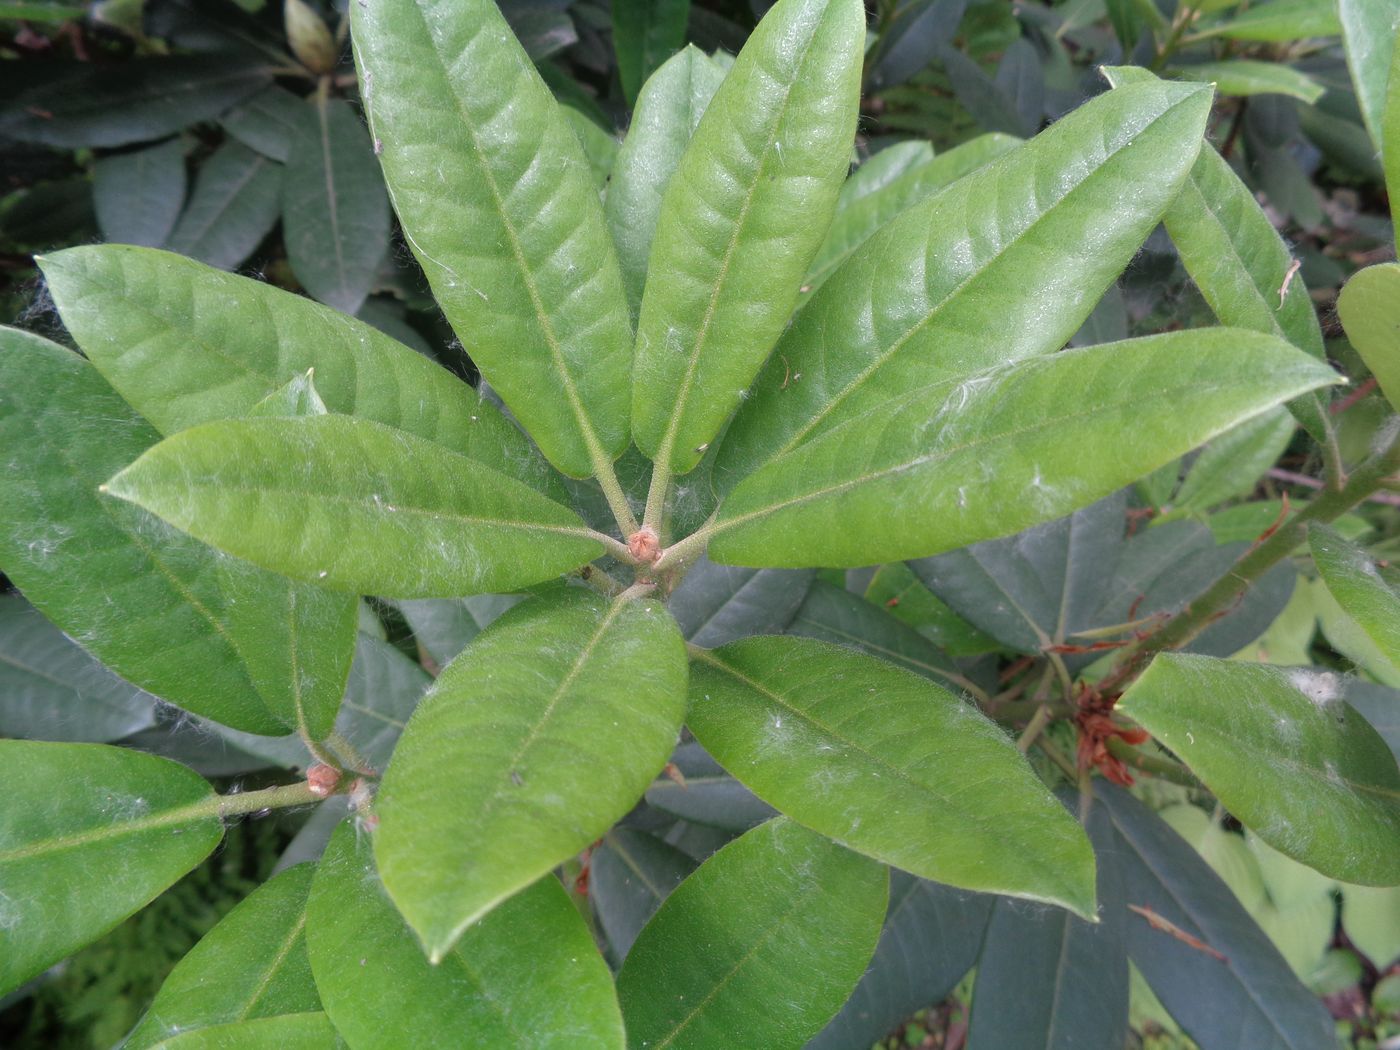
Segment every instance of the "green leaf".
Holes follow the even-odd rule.
[[[1400,955],[1400,887],[1368,887],[1347,885],[1343,887],[1342,904],[1342,924],[1349,938],[1361,952],[1365,954],[1379,970],[1386,970]]]
[[[97,161],[93,169],[93,198],[99,225],[107,241],[153,246],[161,245],[172,231],[185,197],[186,179],[183,142],[177,137],[160,144],[129,152],[110,155]]]
[[[189,1031],[253,1019],[319,1011],[321,1007],[308,960],[305,939],[306,907],[313,869],[304,865],[289,869],[265,883],[229,912],[171,971],[141,1021],[122,1045],[123,1050],[146,1050],[166,1039]]]
[[[1394,41],[1384,107],[1381,114],[1380,143],[1381,160],[1387,194],[1391,202],[1391,215],[1393,228],[1400,213],[1400,33],[1396,34]],[[1395,239],[1400,245],[1400,236]]]
[[[638,934],[665,899],[697,865],[691,857],[653,835],[618,826],[608,832],[590,855],[588,895],[614,957],[619,962],[626,957]]]
[[[605,191],[621,145],[615,135],[602,127],[590,117],[569,106],[563,106],[561,112],[579,140],[599,192]]]
[[[1081,1047],[1119,1047],[1127,1044],[1129,987],[1126,933],[1127,912],[1118,871],[1110,864],[1100,862],[1098,876],[1099,921],[1091,924],[1058,909],[1026,906],[1006,898],[997,899],[983,940],[969,1021],[968,1046],[970,1050],[1068,1050]],[[1089,811],[1090,824],[1110,825],[1101,805]],[[1110,830],[1094,828],[1096,841]]]
[[[273,392],[248,410],[248,417],[267,417],[278,418],[324,415],[329,413],[314,384],[314,368],[308,368],[305,373],[293,377],[284,386]]]
[[[1335,674],[1161,653],[1120,700],[1118,707],[1178,754],[1239,820],[1281,852],[1333,877],[1370,885],[1400,884],[1400,770],[1381,736],[1343,702]]]
[[[389,204],[370,140],[354,109],[344,100],[323,100],[318,104],[303,107],[290,150],[282,185],[281,212],[288,260],[299,282],[314,298],[351,315],[361,308],[389,246]]]
[[[273,84],[252,95],[219,117],[220,123],[226,132],[245,145],[274,160],[285,163],[289,159],[293,141],[307,103],[303,98]]]
[[[463,650],[481,631],[502,614],[523,599],[524,595],[479,595],[458,599],[427,599],[402,601],[397,603],[419,644],[439,666],[445,666]]]
[[[1337,300],[1337,310],[1350,341],[1377,380],[1382,392],[1393,408],[1400,408],[1400,263],[1382,263],[1367,267],[1354,274],[1347,282]]]
[[[0,567],[43,614],[125,679],[183,708],[249,732],[276,734],[294,726],[298,704],[324,713],[340,700],[354,637],[354,603],[230,559],[174,531],[149,514],[98,494],[100,483],[160,439],[111,389],[85,359],[39,337],[8,329],[0,333],[0,445],[13,451],[15,469],[0,475]]]
[[[1169,72],[1182,79],[1212,84],[1222,96],[1248,96],[1268,94],[1282,94],[1309,104],[1316,102],[1325,92],[1326,86],[1308,75],[1281,64],[1248,59],[1235,59],[1170,68]]]
[[[1173,501],[1170,513],[1160,516],[1159,521],[1175,516],[1202,514],[1225,501],[1250,494],[1264,474],[1277,462],[1289,445],[1296,430],[1295,421],[1286,410],[1279,408],[1267,412],[1228,431],[1208,444],[1192,463]]]
[[[1377,149],[1384,149],[1383,114],[1386,103],[1390,70],[1397,30],[1400,26],[1400,10],[1381,0],[1337,0],[1347,61],[1363,119]]]
[[[20,597],[15,593],[0,595],[0,736],[81,742],[107,742],[119,739],[155,724],[154,698],[110,672]]]
[[[617,980],[630,1047],[709,1048],[728,1050],[739,1032],[746,1044],[772,1050],[799,1049],[834,1015],[859,980],[875,949],[888,899],[888,874],[875,864],[783,819],[761,825],[720,850],[674,891],[635,941]]]
[[[612,10],[613,41],[617,56],[618,73],[628,104],[635,103],[644,83],[659,67],[685,44],[687,19],[690,7],[690,0],[616,0]]]
[[[878,230],[911,207],[952,183],[1020,145],[1020,140],[1006,134],[995,133],[980,136],[905,171],[896,178],[840,207],[812,264],[804,288],[816,289],[852,254]]]
[[[386,773],[376,805],[381,824],[375,840],[376,857],[389,892],[434,959],[441,958],[469,926],[498,903],[597,839],[635,804],[669,757],[684,714],[686,665],[679,631],[660,605],[650,601],[606,601],[588,592],[569,590],[523,602],[496,622],[444,671],[409,723]]]
[[[223,834],[211,785],[191,770],[164,759],[106,745],[0,740],[0,776],[6,801],[0,813],[0,929],[5,930],[5,951],[0,956],[0,993],[8,992],[103,934],[157,896],[211,852]]]
[[[559,500],[567,499],[561,484],[520,432],[489,401],[442,368],[366,324],[262,282],[223,273],[168,253],[118,247],[79,247],[48,255],[39,261],[68,331],[101,372],[137,410],[166,435],[208,421],[243,416],[295,377],[314,367],[316,390],[330,411],[369,419],[416,434],[506,473]]]
[[[710,104],[667,187],[661,206],[638,323],[633,392],[633,437],[638,447],[665,470],[683,474],[693,468],[740,400],[787,323],[803,277],[826,232],[848,164],[858,107],[860,68],[865,32],[864,9],[852,0],[778,0],[749,39]]]
[[[689,46],[666,62],[642,85],[628,132],[615,163],[605,202],[606,217],[617,251],[630,310],[635,314],[640,304],[647,274],[647,265],[661,207],[663,194],[706,108],[725,75],[724,68],[693,46]]]
[[[1346,540],[1334,530],[1324,525],[1314,524],[1309,527],[1309,542],[1315,563],[1328,589],[1341,607],[1357,622],[1390,662],[1400,669],[1400,590],[1392,580],[1385,577],[1376,562],[1362,549]]]
[[[152,1046],[152,1050],[342,1050],[346,1045],[324,1013],[317,1011],[248,1020],[208,1027],[176,1035]]]
[[[692,670],[689,727],[706,749],[761,798],[794,819],[858,851],[912,873],[952,885],[1057,903],[1088,917],[1093,915],[1093,858],[1083,831],[1043,787],[1009,739],[972,707],[924,679],[870,657],[804,638],[750,638],[698,656]],[[969,792],[968,784],[995,783],[995,793]],[[958,850],[943,848],[956,839]]]
[[[165,243],[170,250],[221,269],[231,270],[247,259],[278,221],[283,166],[231,140],[221,146],[202,166],[188,204]]]
[[[372,863],[370,844],[349,824],[338,827],[316,872],[308,908],[308,945],[318,987],[331,1017],[353,1050],[419,1050],[432,1047],[616,1048],[625,1046],[621,1017],[608,972],[583,921],[557,880],[550,874],[504,902],[464,933],[459,943],[431,965],[381,885]]]
[[[1079,108],[1027,143],[902,214],[865,243],[817,292],[788,329],[724,440],[715,474],[726,489],[767,460],[856,415],[880,407],[912,389],[1058,350],[1072,336],[1157,223],[1194,160],[1211,99],[1208,90],[1164,83],[1145,83],[1109,93]]]
[[[1203,1050],[1234,1050],[1245,1045],[1258,1050],[1333,1050],[1336,1044],[1332,1019],[1323,1005],[1298,980],[1278,952],[1228,888],[1195,851],[1150,810],[1125,791],[1102,781],[1095,781],[1096,804],[1105,807],[1112,820],[1112,835],[1095,835],[1100,860],[1118,870],[1127,903],[1150,911],[1224,956],[1223,960],[1152,926],[1139,912],[1127,917],[1128,955],[1174,1018]]]
[[[1343,29],[1334,4],[1315,0],[1271,0],[1243,11],[1229,14],[1222,22],[1193,33],[1193,39],[1221,36],[1227,39],[1269,42],[1289,42],[1315,37],[1339,36]]]
[[[0,137],[61,148],[113,147],[163,138],[191,124],[208,119],[271,82],[266,64],[209,55],[186,55],[102,64],[83,62],[57,67],[0,106]]]
[[[875,1044],[901,1022],[929,1004],[940,1002],[951,992],[976,961],[994,898],[956,890],[894,870],[891,874],[890,903],[880,941],[866,973],[838,1015],[808,1045],[806,1050],[843,1050]]]
[[[683,636],[694,645],[712,648],[748,635],[781,632],[791,621],[814,579],[815,571],[751,570],[718,565],[702,557],[674,590],[667,603],[668,609],[677,621]]]
[[[722,506],[708,553],[717,562],[771,567],[854,566],[926,556],[1010,533],[1066,514],[1122,487],[1223,431],[1307,390],[1338,380],[1331,368],[1274,338],[1236,329],[1202,329],[1154,336],[1034,358],[914,391],[807,442],[744,479]]]
[[[350,7],[354,43],[372,135],[383,144],[380,158],[398,218],[444,313],[470,351],[473,361],[557,468],[572,476],[587,476],[627,447],[631,354],[627,305],[596,189],[578,140],[492,0],[393,0]]]
[[[392,597],[441,597],[508,590],[554,578],[599,556],[604,548],[576,515],[512,478],[408,433],[352,416],[298,417],[215,421],[173,434],[107,482],[104,491],[143,507],[202,540],[270,570],[339,590]]]

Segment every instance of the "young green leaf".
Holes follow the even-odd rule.
[[[852,0],[779,0],[755,30],[706,110],[663,197],[639,316],[633,391],[633,434],[636,445],[666,471],[683,474],[693,468],[747,389],[788,320],[804,274],[824,236],[847,168],[858,108],[860,71],[865,32],[864,9]]]
[[[1192,463],[1167,512],[1159,516],[1158,522],[1181,516],[1204,516],[1208,510],[1228,500],[1249,495],[1266,472],[1278,462],[1290,443],[1297,429],[1296,422],[1286,410],[1278,407],[1226,432],[1205,446]]]
[[[281,165],[235,141],[229,141],[219,148],[202,167],[189,201],[165,244],[170,250],[220,269],[233,269],[249,257],[278,220],[283,172]]]
[[[1275,338],[1235,329],[1205,329],[1164,334],[1034,358],[911,392],[813,439],[748,476],[721,507],[708,552],[716,562],[774,567],[854,566],[926,556],[1017,531],[1080,508],[1135,480],[1210,438],[1296,395],[1339,379],[1329,367]]]
[[[157,896],[211,852],[223,835],[210,784],[190,769],[158,757],[104,745],[0,740],[0,786],[6,801],[0,813],[0,930],[4,930],[5,951],[0,954],[0,993],[8,992],[103,934]]]
[[[1350,341],[1376,379],[1382,392],[1393,407],[1400,408],[1400,332],[1400,263],[1383,263],[1367,267],[1354,274],[1347,282],[1337,300],[1337,310]]]
[[[1362,549],[1347,541],[1333,529],[1323,525],[1313,524],[1309,530],[1309,542],[1315,563],[1328,589],[1339,604],[1361,627],[1391,663],[1400,669],[1400,587],[1385,578],[1374,560]]]
[[[1160,219],[1194,160],[1211,101],[1209,90],[1177,84],[1145,83],[1109,93],[1075,110],[1034,139],[912,208],[872,237],[829,278],[787,330],[722,445],[715,475],[725,490],[766,460],[909,390],[1060,349],[1075,332]]]
[[[480,369],[553,464],[566,474],[586,477],[625,450],[628,433],[631,349],[626,297],[596,190],[578,139],[492,0],[383,0],[350,6],[354,49],[372,134],[382,147],[381,162],[399,220],[443,310]]]
[[[759,826],[720,850],[675,890],[637,938],[617,979],[631,1049],[729,1050],[740,1032],[745,1044],[772,1050],[798,1050],[834,1015],[859,980],[875,949],[889,896],[885,869],[781,817]]]
[[[1196,941],[1183,940],[1156,926],[1139,911],[1127,917],[1129,956],[1174,1018],[1203,1050],[1232,1050],[1245,1046],[1259,1050],[1331,1050],[1336,1042],[1331,1015],[1292,973],[1284,959],[1229,889],[1198,854],[1158,816],[1124,790],[1098,780],[1095,785],[1095,806],[1102,805],[1111,817],[1112,828],[1090,827],[1100,859],[1118,870],[1126,901],[1158,917]]]
[[[318,988],[331,1018],[353,1050],[448,1050],[459,1047],[531,1046],[544,1050],[620,1050],[625,1044],[620,1013],[607,968],[599,956],[585,924],[556,878],[548,874],[506,901],[465,932],[461,940],[434,965],[425,958],[415,938],[385,892],[374,869],[369,841],[350,824],[342,824],[335,832],[317,869],[307,910],[307,939]]]
[[[1182,79],[1212,84],[1222,96],[1245,96],[1279,94],[1291,97],[1308,104],[1315,103],[1326,92],[1326,87],[1314,78],[1283,64],[1247,59],[1234,59],[1173,67],[1169,72]]]
[[[111,389],[87,361],[63,348],[25,332],[0,331],[0,445],[14,451],[16,469],[0,474],[0,566],[46,616],[121,676],[170,702],[235,728],[274,735],[295,726],[298,706],[332,714],[342,692],[354,638],[354,602],[229,559],[164,525],[151,515],[99,494],[100,483],[160,439]]]
[[[273,571],[340,590],[391,597],[441,597],[510,590],[556,577],[599,556],[604,547],[575,514],[515,480],[406,432],[346,415],[216,421],[175,433],[109,480],[104,491],[145,508],[199,539]]]
[[[1160,654],[1120,700],[1118,707],[1178,754],[1239,820],[1281,852],[1335,878],[1371,885],[1400,884],[1400,770],[1381,736],[1343,702],[1336,674],[1300,668],[1290,669],[1180,654]]]
[[[612,6],[613,38],[617,57],[618,73],[628,103],[635,102],[644,84],[657,68],[684,45],[690,0],[618,0]]]
[[[147,1050],[164,1040],[189,1031],[259,1018],[321,1011],[321,1005],[311,973],[305,942],[306,908],[313,870],[308,864],[291,868],[262,885],[225,916],[172,970],[141,1021],[122,1044],[123,1050]]]
[[[362,305],[389,245],[389,203],[365,127],[347,101],[325,100],[302,107],[283,180],[281,208],[284,240],[290,265],[299,282],[313,297],[345,313],[354,314]]]
[[[637,99],[630,128],[616,160],[605,203],[605,212],[617,251],[630,309],[634,315],[639,307],[647,274],[647,265],[665,190],[704,112],[726,74],[724,68],[693,46],[689,46],[668,60],[647,79]]]
[[[912,873],[952,885],[1057,903],[1086,916],[1093,916],[1093,855],[1081,828],[1043,787],[1009,739],[972,707],[927,680],[863,654],[806,639],[767,637],[747,639],[698,656],[692,668],[689,726],[699,741],[754,793],[790,817],[858,851]],[[971,791],[969,784],[996,783],[995,793]]]
[[[1192,34],[1195,39],[1217,36],[1229,39],[1268,42],[1291,42],[1313,37],[1338,36],[1343,31],[1334,5],[1326,3],[1320,4],[1313,0],[1268,0],[1268,2],[1226,15],[1218,24],[1199,30]]]
[[[446,370],[366,324],[265,283],[217,271],[169,253],[114,246],[71,248],[42,258],[40,264],[67,328],[84,352],[127,401],[166,435],[211,420],[243,416],[295,377],[314,367],[316,389],[330,411],[373,420],[424,437],[527,483],[553,498],[566,499],[562,485],[524,437],[491,403]]]
[[[377,804],[380,826],[375,839],[376,858],[391,896],[435,960],[441,958],[469,926],[498,903],[596,840],[635,804],[669,757],[684,714],[686,665],[680,632],[661,606],[651,601],[606,601],[591,592],[567,590],[521,603],[492,625],[445,670],[410,721],[386,773]]]

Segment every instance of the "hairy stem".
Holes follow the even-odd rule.
[[[1186,767],[1165,757],[1144,753],[1118,737],[1111,737],[1105,742],[1109,753],[1134,769],[1160,777],[1174,783],[1189,787],[1200,787],[1199,781]]]
[[[671,476],[670,469],[661,456],[654,464],[643,520],[644,526],[652,528],[660,537],[664,524],[665,508],[669,495]]]
[[[598,457],[594,463],[595,477],[599,484],[617,523],[623,537],[628,537],[638,530],[638,524],[630,504],[623,491],[612,462],[603,457]]]
[[[323,802],[323,797],[314,793],[305,781],[295,784],[279,786],[255,791],[219,796],[206,803],[201,803],[199,808],[210,811],[211,815],[226,817],[269,809],[284,808]]]

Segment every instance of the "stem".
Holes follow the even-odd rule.
[[[713,516],[694,533],[693,533],[664,550],[662,556],[655,564],[653,568],[657,574],[670,571],[686,566],[703,554],[712,535],[719,530]]]
[[[581,567],[574,571],[576,575],[590,586],[608,597],[615,597],[624,591],[624,585],[614,577],[596,565],[590,564]]]
[[[364,755],[346,738],[338,731],[332,730],[325,742],[343,761],[350,771],[365,776],[378,777],[379,773]]]
[[[1067,775],[1072,782],[1078,782],[1079,772],[1073,763],[1068,760],[1056,745],[1042,735],[1035,743],[1047,757]]]
[[[1051,711],[1047,706],[1041,705],[1037,709],[1017,741],[1017,747],[1024,755],[1027,751],[1051,720]]]
[[[298,704],[297,733],[303,744],[316,762],[335,768],[339,768],[339,763],[313,738],[301,717],[301,712]]]
[[[630,536],[638,530],[638,524],[617,476],[612,462],[604,456],[595,457],[594,467],[596,478],[618,525],[624,538]]]
[[[1336,519],[1376,491],[1390,475],[1400,469],[1400,434],[1395,434],[1387,446],[1360,465],[1339,488],[1325,491],[1263,541],[1249,551],[1222,577],[1197,600],[1125,654],[1101,686],[1121,684],[1146,657],[1156,652],[1185,645],[1218,617],[1229,611],[1251,585],[1305,541],[1308,525],[1313,522],[1325,523]]]
[[[644,513],[643,524],[651,528],[660,536],[662,532],[664,514],[672,479],[669,467],[661,456],[654,464]]]
[[[617,604],[647,596],[656,589],[656,583],[647,581],[635,583],[621,592],[614,600]]]
[[[313,793],[306,782],[255,791],[219,796],[198,807],[222,818],[266,809],[283,808],[318,803],[324,799]]]
[[[613,537],[603,533],[590,530],[590,538],[602,544],[613,557],[629,565],[637,565],[638,561],[626,544]]]
[[[1187,787],[1199,787],[1199,781],[1187,768],[1164,757],[1145,753],[1141,751],[1117,737],[1111,737],[1106,741],[1108,752],[1127,765],[1144,772]]]

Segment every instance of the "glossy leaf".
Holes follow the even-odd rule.
[[[1062,348],[1159,221],[1192,163],[1210,103],[1210,92],[1180,85],[1147,83],[1112,92],[1084,105],[1032,140],[902,214],[865,243],[818,291],[787,330],[725,438],[715,473],[725,489],[771,457],[916,388]]]
[[[469,593],[506,591],[555,577],[602,554],[602,546],[575,514],[515,480],[428,441],[378,423],[346,416],[328,415],[290,419],[267,418],[217,421],[175,433],[107,482],[104,491],[145,508],[200,539],[272,571],[349,592],[400,597],[443,597]]]
[[[860,68],[865,32],[864,10],[852,0],[779,0],[755,30],[709,105],[664,194],[649,263],[649,275],[639,312],[633,391],[633,438],[642,452],[676,474],[691,470],[741,399],[788,320],[808,266],[823,238],[847,169],[858,106]]]
[[[695,867],[695,861],[682,851],[647,833],[619,827],[608,832],[590,855],[588,895],[613,955],[618,962],[625,958],[640,931],[666,898]]]
[[[81,348],[131,404],[165,434],[217,419],[241,417],[293,378],[314,367],[316,390],[330,411],[373,420],[426,438],[503,472],[561,500],[566,496],[557,479],[519,431],[485,398],[440,367],[368,325],[267,284],[219,272],[171,254],[116,247],[80,247],[45,256],[40,263],[65,324]]]
[[[684,45],[686,37],[686,24],[690,6],[689,0],[619,0],[613,6],[613,39],[617,57],[618,74],[627,100],[634,103],[644,83],[662,64]]]
[[[124,749],[94,744],[60,744],[0,739],[0,787],[7,801],[0,813],[0,928],[5,931],[5,951],[0,956],[0,992],[7,992],[103,934],[150,901],[207,856],[222,838],[223,828],[215,810],[213,788],[196,773],[167,760]],[[92,882],[93,873],[101,873],[100,886]]]
[[[807,1050],[845,1050],[873,1045],[913,1013],[945,998],[975,963],[993,902],[992,897],[960,891],[892,870],[890,903],[881,937],[870,966],[839,1014],[807,1046]]]
[[[1274,848],[1330,876],[1371,885],[1400,884],[1400,770],[1381,736],[1341,701],[1341,689],[1335,674],[1162,653],[1124,695],[1117,706],[1183,759],[1231,812]]]
[[[1034,358],[915,391],[807,442],[745,479],[722,506],[709,552],[714,561],[771,567],[852,566],[925,556],[1014,532],[1082,507],[1135,480],[1202,442],[1290,398],[1338,379],[1330,368],[1274,338],[1234,329],[1207,329],[1154,336]]]
[[[351,7],[352,38],[365,96],[372,137],[382,144],[380,159],[399,220],[444,313],[485,375],[556,468],[582,478],[625,449],[628,431],[631,350],[627,307],[616,259],[582,147],[492,0],[395,0]]]
[[[1349,279],[1338,297],[1337,310],[1351,343],[1377,380],[1382,392],[1393,407],[1400,406],[1400,337],[1396,334],[1400,321],[1400,263],[1383,263],[1363,268]]]
[[[1222,96],[1247,96],[1276,94],[1285,95],[1309,104],[1314,103],[1325,93],[1326,87],[1316,79],[1283,64],[1249,59],[1234,59],[1175,67],[1170,72],[1183,79],[1212,84]]]
[[[1306,990],[1268,939],[1206,862],[1157,816],[1123,790],[1102,782],[1095,782],[1096,805],[1103,805],[1112,819],[1114,836],[1097,844],[1101,860],[1119,871],[1127,904],[1147,909],[1226,958],[1220,959],[1153,926],[1138,912],[1127,917],[1129,956],[1176,1021],[1203,1050],[1234,1050],[1245,1045],[1260,1050],[1331,1050],[1336,1045],[1332,1019],[1320,1002]]]
[[[1322,525],[1312,525],[1309,530],[1309,542],[1315,563],[1332,595],[1342,607],[1363,629],[1391,662],[1400,668],[1400,590],[1393,578],[1387,579],[1378,565],[1363,549],[1347,541],[1333,529]]]
[[[958,673],[949,657],[924,635],[860,596],[818,579],[811,587],[788,628],[787,633],[854,648],[939,682],[944,682]]]
[[[649,601],[604,601],[592,593],[566,591],[524,602],[497,621],[445,670],[410,721],[384,779],[377,806],[381,823],[375,842],[376,857],[389,892],[434,959],[440,958],[471,924],[502,900],[596,840],[635,804],[670,755],[684,712],[686,667],[680,634],[661,606]]]
[[[664,192],[699,121],[725,74],[724,68],[693,46],[689,46],[666,62],[643,84],[634,109],[630,128],[616,160],[605,203],[607,222],[615,243],[630,310],[634,315],[639,307],[647,274],[647,266]]]
[[[193,123],[208,119],[271,82],[266,65],[201,55],[163,57],[146,56],[137,61],[110,64],[78,63],[58,76],[40,77],[33,85],[14,94],[0,109],[0,135],[12,140],[37,143],[60,148],[113,147],[163,138]]]
[[[1019,145],[1019,140],[1009,135],[994,133],[981,136],[915,166],[876,189],[839,208],[830,228],[811,266],[804,289],[817,287],[878,230],[911,207]]]
[[[354,314],[363,303],[389,245],[389,204],[370,140],[354,109],[344,100],[331,100],[303,107],[290,150],[282,186],[283,235],[290,265],[298,280],[313,297],[345,313]]]
[[[903,140],[881,149],[859,164],[846,179],[839,192],[833,227],[847,208],[853,207],[866,196],[877,192],[898,179],[907,172],[934,159],[935,153],[931,143],[919,140]]]
[[[317,1011],[254,1019],[213,1026],[175,1035],[152,1046],[152,1050],[342,1050],[346,1045],[323,1012]]]
[[[119,739],[155,724],[155,698],[111,673],[15,593],[0,596],[0,736],[81,742],[107,742]]]
[[[298,694],[305,687],[319,699],[312,705],[322,712],[339,700],[353,637],[353,605],[227,558],[169,528],[151,515],[98,493],[99,484],[158,440],[158,435],[105,384],[90,363],[61,347],[26,333],[6,329],[0,337],[0,444],[15,451],[17,469],[0,475],[0,506],[6,508],[0,530],[0,566],[42,613],[124,678],[177,705],[230,726],[258,733],[280,733],[291,727]],[[287,627],[318,625],[310,645]]]
[[[622,1048],[625,1044],[621,1019],[607,968],[597,953],[586,926],[556,879],[550,874],[499,905],[433,965],[426,958],[376,876],[369,843],[348,823],[337,829],[316,872],[309,901],[307,938],[313,970],[328,1013],[353,1050],[427,1050],[463,1047]]]
[[[875,949],[888,899],[888,875],[878,865],[786,820],[778,819],[755,828],[716,853],[672,893],[634,943],[617,981],[630,1047],[729,1048],[738,1032],[749,1045],[779,1050],[800,1048],[835,1014],[861,976]]]
[[[694,645],[712,648],[744,636],[780,632],[788,626],[812,583],[815,573],[810,570],[750,570],[718,565],[703,557],[687,574],[668,600],[668,610],[676,618],[683,636]]]
[[[142,1019],[122,1045],[123,1050],[146,1050],[173,1036],[194,1030],[259,1018],[319,1012],[321,1008],[305,947],[306,906],[313,868],[303,865],[283,872],[254,891],[223,918],[172,970]]]
[[[1082,831],[1039,782],[1008,738],[972,707],[924,679],[870,657],[804,638],[751,638],[699,656],[692,667],[689,727],[706,749],[760,797],[785,814],[846,845],[906,871],[952,885],[1053,902],[1088,916],[1093,910],[1093,857]],[[995,793],[975,793],[968,785],[996,782]],[[960,844],[955,852],[941,846],[952,839]]]
[[[162,245],[171,232],[179,215],[186,191],[184,145],[178,137],[160,144],[102,158],[95,163],[93,173],[93,198],[99,225],[107,241],[152,246]]]
[[[280,165],[236,142],[226,142],[202,166],[189,201],[165,244],[170,250],[220,269],[231,270],[246,260],[276,223],[279,215],[283,171]]]
[[[1129,917],[1117,868],[1101,861],[1097,878],[1098,922],[1091,924],[1058,909],[1028,906],[1003,897],[996,900],[978,958],[968,1037],[968,1050],[1069,1050],[1081,1047],[1118,1047],[1126,1044],[1128,1032],[1128,965],[1125,927]],[[1098,806],[1090,811],[1089,822],[1106,826],[1093,829],[1096,843],[1109,833],[1109,816]]]
[[[645,799],[649,806],[689,822],[735,834],[745,831],[775,816],[777,812],[730,775],[695,741],[679,745],[672,758],[680,777],[661,776],[646,790]]]
[[[1339,0],[1337,4],[1346,56],[1362,117],[1376,147],[1383,148],[1383,114],[1387,93],[1396,30],[1400,27],[1400,10],[1382,0]]]

